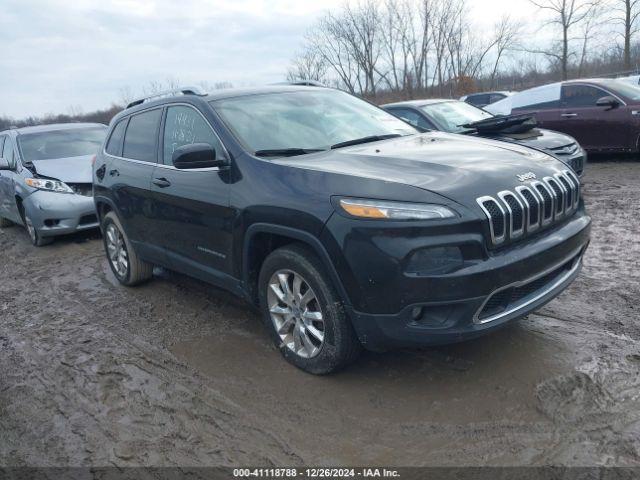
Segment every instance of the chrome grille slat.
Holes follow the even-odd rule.
[[[485,196],[477,198],[477,202],[488,218],[492,242],[495,246],[501,243],[505,240],[506,234],[506,228],[505,213],[504,209],[496,199],[490,196]],[[492,213],[492,205],[498,208],[501,216],[500,220],[502,223],[502,227],[500,230],[498,219],[496,218],[496,214]]]
[[[542,211],[541,225],[545,226],[552,222],[555,208],[554,195],[550,188],[545,184],[539,181],[531,182],[531,184],[534,190],[538,195],[541,201]]]
[[[572,182],[563,174],[558,174],[556,176],[564,188],[566,192],[565,205],[565,211],[570,211],[573,209],[574,201],[573,197],[574,193]]]
[[[550,176],[545,177],[541,180],[532,181],[527,185],[517,185],[513,190],[505,190],[498,192],[496,196],[484,196],[477,198],[477,202],[488,219],[492,245],[498,245],[508,240],[515,240],[527,234],[532,233],[572,213],[577,209],[580,199],[580,183],[576,174],[568,169]]]
[[[526,219],[526,232],[532,232],[536,230],[540,227],[542,216],[542,205],[538,196],[527,186],[518,186],[515,190],[520,195],[521,199],[525,205],[525,208],[527,212]]]
[[[525,210],[523,204],[513,192],[509,191],[500,191],[498,196],[502,201],[507,210],[509,219],[508,224],[509,228],[508,229],[509,238],[512,239],[520,237],[524,232],[524,218]],[[514,201],[517,203],[515,204],[509,201],[510,200]],[[519,215],[519,221],[515,220]]]
[[[570,170],[564,170],[563,172],[565,176],[569,178],[573,184],[574,190],[573,198],[574,202],[573,208],[576,209],[578,206],[580,198],[580,182],[576,174]]]
[[[556,179],[552,177],[546,177],[542,180],[549,188],[552,192],[554,199],[554,220],[562,217],[564,213],[564,189],[560,187]]]

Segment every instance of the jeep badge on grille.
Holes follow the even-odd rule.
[[[519,181],[524,182],[528,180],[533,180],[537,178],[535,174],[532,172],[527,172],[527,173],[519,175],[516,175]]]

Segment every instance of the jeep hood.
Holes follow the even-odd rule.
[[[35,169],[37,174],[48,177],[60,180],[67,183],[92,183],[92,161],[93,155],[88,155],[84,156],[72,157],[54,159],[40,160],[35,160],[31,162]]]
[[[472,202],[480,195],[494,195],[499,191],[513,188],[521,183],[516,176],[531,172],[538,178],[554,174],[568,167],[545,153],[514,144],[473,137],[437,132],[420,134],[298,157],[279,159],[278,163],[297,167],[409,185],[434,192],[455,201]]]

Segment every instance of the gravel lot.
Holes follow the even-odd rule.
[[[637,300],[640,294],[639,163],[607,161],[589,164],[584,181],[587,201],[594,220],[593,238],[582,274],[569,290],[539,312],[488,337],[453,346],[379,354],[367,353],[349,370],[330,377],[312,377],[286,364],[269,342],[257,314],[229,294],[177,274],[157,270],[155,280],[134,290],[118,286],[107,265],[99,238],[94,234],[65,238],[46,248],[32,248],[22,228],[0,230],[0,465],[99,465],[366,465],[640,465],[640,312]]]

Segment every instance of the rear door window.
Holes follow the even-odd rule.
[[[130,119],[126,131],[122,157],[155,163],[157,158],[157,148],[158,130],[162,113],[162,109],[155,109],[146,112],[134,115]]]
[[[610,95],[605,91],[592,86],[584,85],[566,85],[562,87],[562,106],[565,108],[582,108],[595,107],[597,102],[600,98]]]
[[[124,134],[128,119],[123,119],[117,124],[113,130],[106,147],[106,153],[116,156],[121,156]]]

